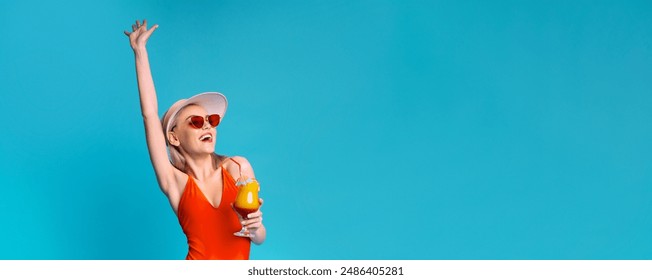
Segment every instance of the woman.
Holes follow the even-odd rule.
[[[134,52],[141,108],[145,126],[146,139],[150,157],[159,186],[168,199],[188,240],[189,249],[186,259],[249,259],[250,242],[257,244],[263,243],[266,237],[266,230],[262,222],[262,214],[259,210],[248,215],[247,220],[241,217],[232,209],[237,189],[233,175],[240,177],[255,178],[253,169],[246,158],[238,156],[233,157],[219,156],[215,152],[216,127],[224,116],[227,105],[226,97],[219,93],[204,93],[180,100],[173,104],[159,122],[157,99],[153,80],[150,69],[146,47],[147,40],[158,27],[158,24],[147,30],[147,20],[141,22],[137,21],[132,27],[132,32],[125,31]],[[234,236],[243,226],[254,236],[246,238]]]

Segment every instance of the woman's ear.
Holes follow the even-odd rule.
[[[168,138],[168,142],[171,144],[169,145],[177,146],[177,148],[180,144],[179,140],[175,132],[171,131],[169,131],[167,136]]]

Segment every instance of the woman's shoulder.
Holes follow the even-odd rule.
[[[224,158],[222,166],[231,174],[236,175],[241,173],[251,178],[255,178],[253,171],[253,169],[248,159],[243,156],[230,156]]]
[[[243,166],[246,165],[250,166],[248,159],[243,156],[235,155],[237,156],[232,156],[228,158],[231,159],[232,163],[234,161]]]
[[[228,168],[234,168],[237,170],[241,168],[244,172],[245,169],[252,169],[251,165],[247,158],[243,156],[228,156],[230,157],[225,157],[223,161],[224,165]]]

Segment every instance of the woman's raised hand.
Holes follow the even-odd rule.
[[[145,20],[141,23],[137,20],[132,26],[132,32],[124,31],[124,34],[128,36],[129,38],[132,49],[137,50],[135,49],[145,48],[146,43],[153,31],[157,29],[159,25],[155,25],[148,29],[147,28],[147,20]]]

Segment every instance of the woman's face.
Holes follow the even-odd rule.
[[[179,142],[179,146],[190,155],[197,154],[213,153],[215,149],[216,128],[212,127],[206,119],[205,119],[203,127],[198,129],[191,125],[190,121],[190,117],[195,116],[200,116],[205,118],[207,114],[206,110],[202,107],[198,105],[189,105],[181,110],[177,115],[176,124],[172,130],[175,134]]]

